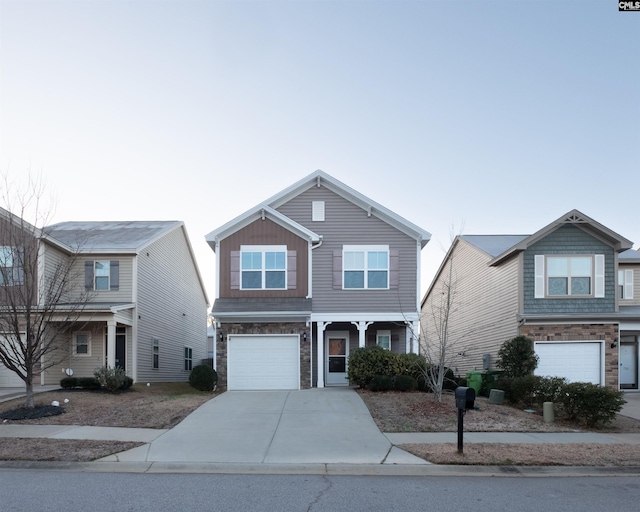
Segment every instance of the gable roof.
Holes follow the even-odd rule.
[[[490,256],[495,258],[511,247],[528,237],[530,235],[460,235],[460,238],[475,246],[486,253]]]
[[[431,234],[419,227],[344,184],[321,170],[317,170],[304,178],[217,229],[206,235],[207,242],[215,249],[215,242],[230,235],[248,224],[247,219],[253,217],[257,214],[272,215],[277,212],[277,208],[309,189],[316,186],[323,186],[366,211],[370,215],[377,217],[420,242],[423,248],[430,239]],[[319,241],[321,237],[291,220],[281,214],[280,222],[285,222],[284,227],[306,230],[305,236],[317,236]]]
[[[174,229],[185,226],[182,221],[112,221],[110,222],[62,222],[45,228],[45,238],[49,241],[68,251],[74,251],[82,254],[101,253],[136,253]]]
[[[489,264],[496,265],[507,259],[516,253],[523,251],[552,232],[565,225],[573,225],[578,227],[589,233],[607,241],[617,252],[621,252],[631,248],[633,244],[631,241],[625,238],[577,210],[574,209],[541,229],[535,233],[524,238],[495,257]]]
[[[640,250],[629,249],[618,254],[619,262],[630,263],[640,263]]]

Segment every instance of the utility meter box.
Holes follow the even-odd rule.
[[[475,390],[470,387],[459,386],[455,389],[455,393],[456,407],[463,410],[470,409],[474,409],[475,394]]]

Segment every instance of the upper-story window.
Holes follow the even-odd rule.
[[[287,289],[287,250],[286,246],[242,246],[240,256],[240,269],[241,273],[240,286],[242,290],[259,289],[265,289],[282,290]]]
[[[556,296],[577,295],[591,295],[592,271],[592,257],[580,257],[547,257],[547,264],[548,290],[548,295]]]
[[[24,276],[22,261],[22,257],[23,253],[22,249],[16,247],[0,246],[0,285],[10,286],[11,285],[19,285],[23,284]]]
[[[343,246],[343,289],[389,289],[389,246]]]
[[[97,260],[93,261],[85,261],[85,287],[87,291],[112,291],[119,290],[119,261],[115,260]]]
[[[627,269],[623,270],[618,270],[618,299],[633,299],[634,292],[633,289],[633,269]]]
[[[535,255],[535,298],[554,297],[604,297],[604,255],[549,256]]]

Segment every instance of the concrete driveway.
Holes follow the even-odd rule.
[[[424,461],[392,446],[388,439],[380,432],[363,402],[354,390],[347,388],[325,388],[294,391],[236,391],[226,392],[207,402],[187,417],[178,425],[147,445],[117,455],[119,461],[177,462],[275,464],[303,464],[326,463],[378,464],[385,463],[424,464]]]

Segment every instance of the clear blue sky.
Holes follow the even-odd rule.
[[[575,207],[637,244],[640,240],[640,13],[618,12],[617,0],[401,1],[158,1],[150,0],[58,1],[0,0],[0,170],[16,178],[28,172],[41,175],[56,198],[55,220],[184,220],[213,302],[214,255],[204,241],[205,234],[319,168],[434,234],[423,253],[423,293],[450,244],[450,231],[472,234],[530,234]]]

